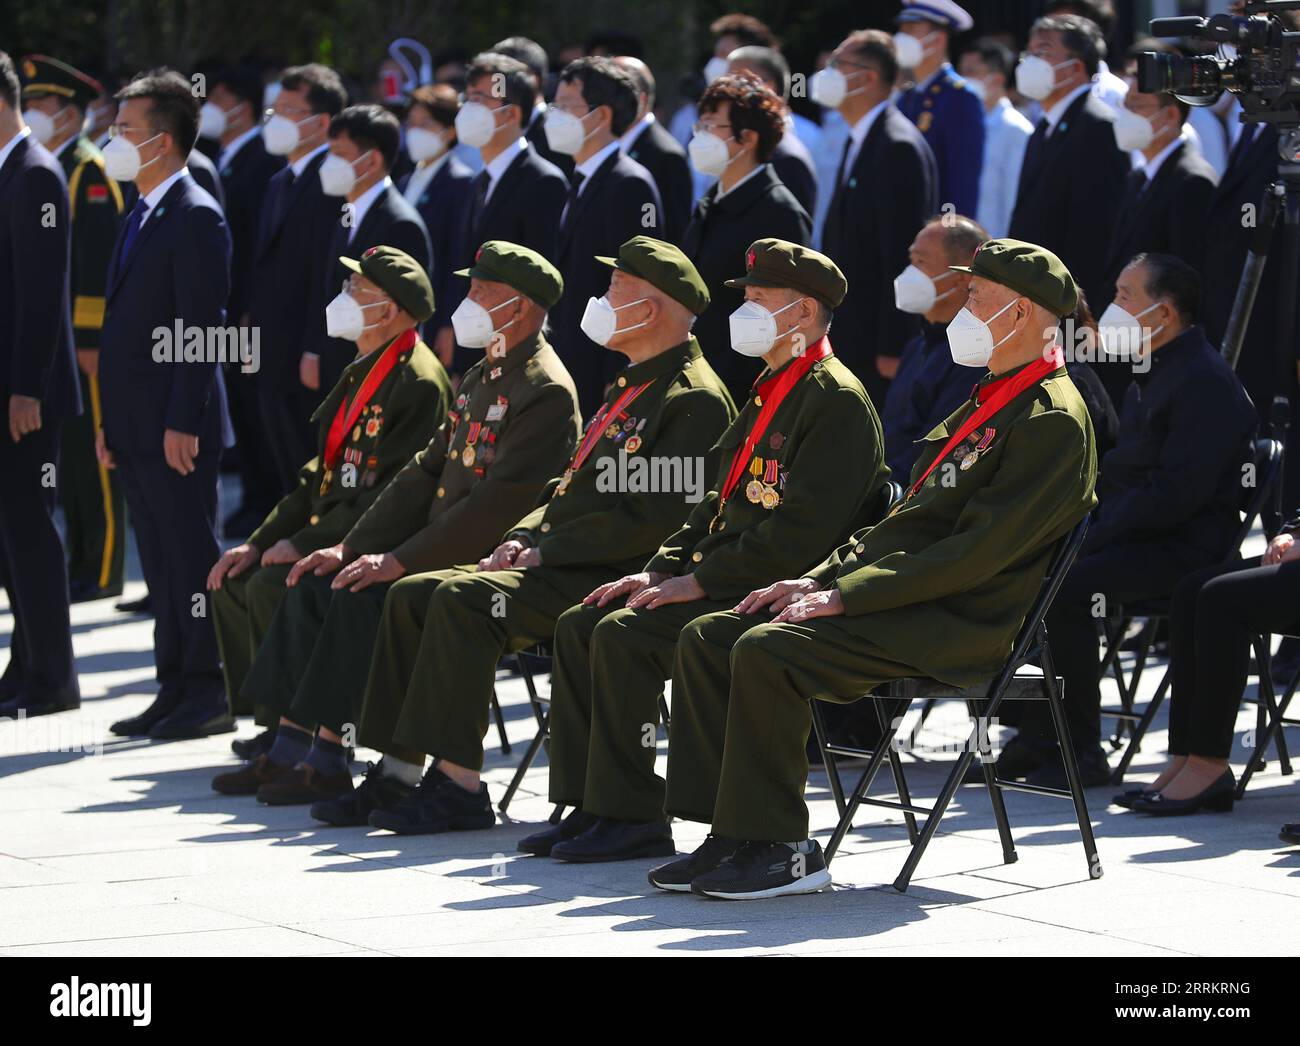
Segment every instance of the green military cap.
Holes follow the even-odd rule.
[[[837,308],[847,294],[847,281],[838,266],[828,257],[807,247],[776,238],[763,238],[752,243],[746,252],[746,275],[725,281],[727,287],[759,286],[794,289],[817,299],[830,308]]]
[[[485,241],[479,248],[472,266],[455,272],[456,275],[505,283],[548,310],[558,302],[563,292],[563,278],[557,269],[541,254],[524,246],[501,240]]]
[[[22,93],[24,99],[56,95],[83,109],[94,99],[104,93],[104,89],[98,81],[64,62],[42,55],[26,55],[21,61],[21,69],[24,82]]]
[[[711,299],[708,288],[694,265],[679,248],[669,243],[644,235],[638,235],[628,240],[619,247],[617,257],[596,256],[596,260],[648,282],[698,316],[706,310]]]
[[[435,305],[433,289],[427,274],[419,262],[401,250],[388,246],[374,246],[364,251],[359,261],[342,256],[339,260],[346,268],[362,275],[377,285],[405,311],[418,321],[423,322],[433,314]]]
[[[1008,287],[1052,312],[1056,317],[1067,317],[1075,311],[1078,300],[1078,291],[1073,276],[1057,256],[1043,247],[1014,239],[986,240],[978,249],[968,266],[949,266],[953,270],[971,273]]]

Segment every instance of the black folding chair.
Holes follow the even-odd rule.
[[[1170,615],[1170,604],[1168,599],[1144,601],[1122,606],[1104,627],[1107,649],[1100,666],[1100,673],[1112,672],[1119,690],[1120,706],[1102,707],[1101,714],[1118,720],[1111,741],[1112,749],[1125,749],[1111,775],[1113,784],[1121,783],[1172,683],[1172,664],[1167,666],[1154,695],[1142,710],[1136,707],[1136,697],[1143,672],[1147,665],[1156,630]],[[1243,517],[1222,563],[1226,564],[1241,557],[1241,548],[1249,536],[1256,519],[1266,511],[1281,479],[1282,446],[1276,439],[1264,438],[1255,441],[1253,455],[1256,482],[1254,488],[1246,488],[1241,509]],[[1132,623],[1140,618],[1145,620],[1138,637],[1134,664],[1126,679],[1121,665],[1120,646]],[[1261,701],[1258,714],[1258,732],[1263,733],[1266,727],[1266,713],[1271,710]],[[1284,752],[1285,741],[1280,739],[1279,754],[1289,769],[1289,761]],[[1261,676],[1267,673],[1267,666],[1262,666]],[[1129,736],[1128,744],[1124,744],[1125,731]]]
[[[1091,878],[1099,878],[1102,872],[1062,703],[1063,680],[1055,674],[1044,618],[1082,544],[1089,520],[1085,516],[1062,541],[1045,576],[1044,582],[1015,642],[1011,656],[990,684],[959,688],[929,678],[901,678],[865,696],[887,704],[890,713],[880,712],[882,736],[845,805],[824,852],[829,864],[862,804],[904,811],[912,844],[902,869],[892,885],[903,893],[976,754],[980,755],[984,781],[991,802],[1006,864],[1017,860],[1002,792],[1008,790],[1071,799],[1073,803]],[[931,808],[914,805],[908,796],[905,778],[893,741],[905,714],[915,701],[935,698],[964,700],[974,723],[973,732]],[[985,748],[987,737],[980,724],[992,721],[1005,700],[1047,700],[1068,783],[1066,790],[996,778],[991,752]],[[898,794],[897,800],[873,798],[867,794],[886,756],[890,761]],[[1040,662],[1041,673],[1021,672],[1031,659]],[[918,813],[927,817],[917,834],[914,819]]]
[[[1270,744],[1275,744],[1282,774],[1290,776],[1293,772],[1284,735],[1284,728],[1288,726],[1300,726],[1300,719],[1286,718],[1288,707],[1300,683],[1300,667],[1294,671],[1280,699],[1276,695],[1271,673],[1272,663],[1269,633],[1254,636],[1252,642],[1259,674],[1256,744],[1247,765],[1238,782],[1236,798],[1242,798],[1252,774],[1265,765],[1265,755]]]

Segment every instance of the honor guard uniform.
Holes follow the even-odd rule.
[[[388,592],[358,733],[359,743],[406,762],[422,764],[426,753],[476,773],[480,768],[497,663],[504,653],[551,639],[557,618],[596,588],[637,570],[691,510],[689,490],[701,495],[717,464],[716,442],[736,416],[735,403],[690,334],[685,339],[619,371],[563,473],[549,484],[538,505],[503,536],[540,557],[540,564],[483,571],[455,570],[410,576],[397,581]],[[335,824],[370,825],[404,833],[430,833],[457,827],[491,827],[495,821],[485,786],[473,793],[432,771],[416,791],[400,785],[381,769],[382,782],[368,780],[354,793],[313,807],[312,815]],[[625,241],[616,257],[597,260],[633,278],[628,301],[649,299],[657,304],[640,335],[632,329],[609,348],[626,352],[688,326],[709,304],[705,281],[679,248],[646,235]],[[666,313],[663,298],[682,307]]]
[[[76,131],[60,144],[49,143],[67,178],[72,228],[71,292],[75,343],[84,412],[64,423],[58,485],[66,521],[70,594],[73,602],[119,595],[123,588],[126,538],[124,497],[117,473],[97,461],[94,436],[102,424],[97,364],[104,313],[107,272],[123,208],[122,190],[106,174],[100,151],[80,131],[82,114],[105,91],[97,81],[63,62],[40,55],[27,55],[22,61],[24,103],[55,97],[66,107],[51,122],[57,140],[64,111],[76,117]]]
[[[693,855],[651,872],[651,885],[724,897],[771,896],[819,889],[830,881],[818,843],[808,840],[808,813],[803,796],[808,770],[805,742],[810,728],[810,699],[853,703],[879,685],[900,677],[929,677],[957,687],[975,684],[999,672],[1037,594],[1058,543],[1095,504],[1096,455],[1089,415],[1057,352],[1033,346],[1033,360],[999,374],[985,373],[966,404],[928,435],[903,498],[882,522],[858,532],[807,573],[809,609],[839,600],[843,612],[801,614],[796,601],[782,620],[761,623],[736,641],[723,629],[701,629],[683,638],[674,685],[667,814],[713,824],[709,841]],[[1011,240],[992,240],[982,246],[968,267],[953,267],[1016,292],[1003,311],[1026,299],[1059,319],[1073,313],[1078,299],[1074,281],[1059,259],[1041,247]],[[984,346],[995,345],[987,324],[972,316]],[[1031,308],[1025,337],[1040,333]]]
[[[862,385],[835,356],[818,314],[802,353],[785,348],[785,362],[760,374],[739,416],[720,440],[721,462],[712,488],[642,569],[670,581],[692,577],[704,597],[647,608],[628,608],[622,599],[574,606],[557,624],[551,698],[550,798],[581,810],[562,825],[523,840],[519,848],[579,862],[672,854],[672,837],[664,818],[664,781],[654,773],[656,748],[645,744],[645,724],[657,724],[664,681],[673,676],[679,638],[785,572],[807,570],[856,527],[882,513],[886,471],[880,422]],[[752,293],[765,288],[789,289],[830,311],[842,301],[848,285],[830,258],[787,241],[764,238],[748,248],[745,275],[730,282]],[[757,621],[732,614],[732,641]],[[794,335],[786,313],[768,329]]]
[[[561,472],[573,453],[580,423],[573,381],[540,329],[498,351],[499,340],[510,332],[498,326],[486,357],[468,369],[449,414],[429,444],[410,460],[341,541],[343,548],[360,556],[391,554],[407,573],[427,572],[476,561],[493,549],[501,535],[534,505],[549,480]],[[290,589],[275,614],[245,682],[243,696],[306,729],[319,724],[337,730],[358,715],[389,583],[374,583],[355,592],[308,572]],[[489,241],[482,246],[472,267],[456,274],[497,284],[549,311],[564,289],[559,272],[539,252],[503,241]],[[256,765],[213,783],[219,790],[253,792],[272,803],[304,802],[328,797],[300,774],[277,775]],[[343,774],[336,790],[351,790],[351,776]]]
[[[246,542],[258,558],[281,541],[288,541],[299,556],[341,541],[404,465],[429,442],[450,406],[452,393],[447,372],[414,327],[350,364],[312,417],[318,426],[317,454],[300,468],[295,488],[280,501]],[[262,566],[256,561],[240,573],[226,572],[212,594],[213,615],[232,714],[253,712],[251,703],[239,698],[245,678],[275,612],[288,590],[284,584],[293,562]],[[343,257],[342,264],[372,281],[418,324],[428,320],[435,308],[430,281],[417,261],[394,247],[369,248],[357,262]]]

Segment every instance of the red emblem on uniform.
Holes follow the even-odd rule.
[[[747,254],[746,261],[747,269],[752,269],[756,260],[756,252],[751,248]]]
[[[477,250],[475,254],[475,262],[477,263],[481,257],[483,252],[483,248],[481,245]]]

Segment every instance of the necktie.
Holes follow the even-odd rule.
[[[1140,168],[1131,171],[1127,177],[1125,188],[1121,203],[1118,222],[1122,236],[1124,227],[1140,206],[1148,181],[1144,171]]]
[[[143,197],[139,197],[128,217],[122,245],[120,261],[124,263],[129,257],[142,224],[147,208]]]
[[[840,162],[837,170],[836,183],[837,188],[844,183],[847,172],[848,161],[853,145],[853,139],[851,135],[846,139]]]
[[[474,243],[480,242],[477,233],[479,223],[486,205],[488,190],[490,183],[490,176],[485,168],[476,175],[474,181],[469,225]]]
[[[582,173],[575,171],[572,177],[561,222],[561,230],[564,235],[568,234],[571,222],[585,177]]]
[[[1231,150],[1226,169],[1231,171],[1236,169],[1240,164],[1244,155],[1248,150],[1257,130],[1257,124],[1243,124],[1239,135]]]
[[[1021,169],[1021,185],[1022,189],[1028,175],[1041,159],[1048,132],[1049,123],[1044,115],[1039,120],[1027,143]]]

